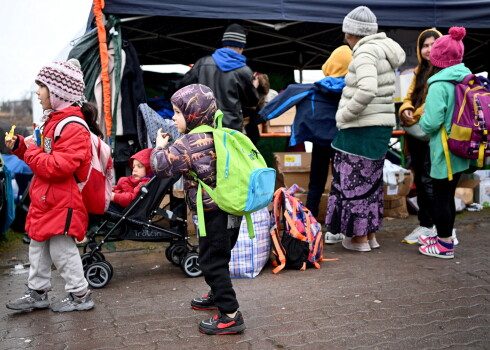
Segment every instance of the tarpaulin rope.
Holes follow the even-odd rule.
[[[93,12],[95,17],[98,36],[101,67],[101,75],[103,94],[103,111],[105,120],[107,137],[111,136],[112,127],[111,106],[111,91],[109,75],[109,61],[108,48],[106,40],[106,32],[103,20],[103,15],[102,10],[105,6],[104,0],[94,0]]]

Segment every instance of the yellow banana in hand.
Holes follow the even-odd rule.
[[[6,137],[5,135],[5,140],[8,141],[12,140],[12,139],[14,135],[14,131],[16,127],[16,125],[12,125],[11,129],[10,131],[5,133]]]

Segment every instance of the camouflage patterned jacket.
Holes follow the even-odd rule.
[[[213,138],[211,133],[198,133],[196,134],[186,134],[174,142],[173,145],[165,149],[157,147],[152,151],[150,159],[151,167],[155,176],[164,178],[180,174],[184,175],[184,189],[186,193],[187,202],[192,210],[196,210],[197,184],[189,174],[188,170],[194,170],[200,179],[213,188],[216,186],[216,158]],[[219,207],[215,204],[203,188],[203,202],[205,211],[215,210]]]

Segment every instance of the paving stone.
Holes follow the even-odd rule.
[[[155,249],[103,252],[114,267],[114,277],[106,287],[92,291],[97,306],[88,312],[55,313],[49,310],[39,310],[29,313],[17,313],[0,307],[0,349],[72,350],[101,349],[193,349],[245,350],[310,349],[490,349],[490,253],[490,208],[480,212],[459,214],[456,221],[460,243],[454,260],[435,259],[423,256],[417,252],[418,246],[399,243],[416,225],[416,216],[403,220],[386,220],[378,236],[381,249],[367,253],[346,252],[339,244],[325,246],[325,257],[340,260],[322,263],[322,268],[303,271],[284,270],[275,276],[268,265],[256,279],[233,279],[247,328],[244,334],[232,336],[207,336],[198,332],[198,322],[215,314],[207,311],[200,312],[190,309],[191,298],[205,294],[209,290],[202,278],[188,278],[164,257],[164,244],[154,243]],[[0,278],[2,288],[1,303],[24,293],[27,275],[9,275],[10,266],[5,266]],[[51,299],[64,296],[64,283],[57,272],[53,271]],[[23,262],[27,262],[27,246],[22,245],[14,255]]]

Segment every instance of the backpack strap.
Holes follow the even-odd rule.
[[[90,132],[90,130],[88,124],[81,118],[77,116],[70,116],[65,118],[59,122],[58,123],[55,128],[53,139],[55,143],[59,138],[61,135],[61,133],[68,123],[75,123],[79,124],[83,126]]]
[[[206,231],[204,217],[204,209],[203,202],[202,187],[204,186],[207,192],[214,202],[213,193],[212,195],[213,190],[206,184],[202,180],[198,178],[197,173],[192,170],[189,170],[189,173],[194,179],[198,184],[198,187],[196,199],[196,203],[198,219],[199,236],[204,237],[206,236]]]
[[[80,117],[76,116],[70,116],[63,119],[56,125],[53,137],[53,142],[56,142],[60,137],[63,130],[68,124],[72,123],[76,123],[81,125],[85,127],[90,134],[90,130],[88,125],[85,121],[85,120]],[[84,182],[80,180],[77,176],[77,175],[75,170],[74,176],[75,180],[79,187],[80,192],[82,191],[84,184]],[[100,157],[100,150],[101,146],[99,142],[97,149],[99,157]]]
[[[448,135],[446,130],[444,126],[441,126],[441,139],[444,152],[448,170],[448,180],[451,181],[453,180],[452,169],[451,165],[450,154],[448,146]]]
[[[283,200],[285,200],[285,187],[277,189],[274,195],[273,208],[274,224],[271,229],[270,232],[272,243],[274,246],[275,250],[271,250],[277,259],[272,262],[275,267],[272,271],[275,275],[285,267],[286,263],[286,253],[284,248],[281,242],[279,233],[280,229],[280,218],[282,214],[281,210],[283,206]]]
[[[218,109],[215,113],[214,120],[214,124],[217,129],[221,129],[223,128],[222,124],[222,120],[224,117],[224,115],[222,111]]]

